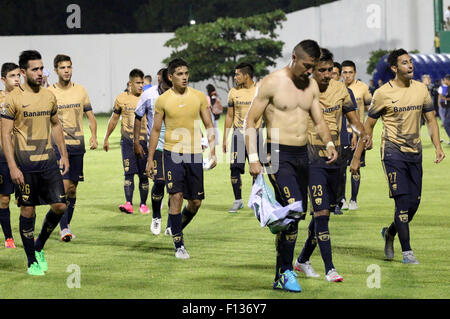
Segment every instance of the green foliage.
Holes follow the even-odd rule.
[[[268,74],[268,67],[275,65],[275,60],[280,57],[284,43],[276,40],[276,28],[281,28],[281,22],[287,20],[284,12],[280,10],[244,18],[220,18],[214,22],[181,27],[175,31],[174,37],[166,42],[165,46],[174,49],[169,57],[162,62],[167,63],[175,57],[180,57],[187,61],[190,66],[190,81],[195,82],[210,79],[214,81],[226,83],[228,90],[231,86],[235,66],[239,63],[244,61],[252,64],[255,69],[255,74],[257,78]]]
[[[380,59],[385,55],[389,53],[389,51],[388,50],[380,49],[379,50],[371,51],[369,60],[367,62],[368,65],[366,70],[367,74],[372,75],[376,68],[376,66]]]

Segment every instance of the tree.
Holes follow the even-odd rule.
[[[244,18],[220,18],[214,22],[181,27],[175,31],[174,37],[166,42],[165,46],[174,49],[169,57],[162,61],[166,64],[175,57],[182,57],[190,66],[190,81],[195,82],[206,80],[212,80],[218,88],[229,90],[232,86],[232,81],[235,67],[238,63],[245,62],[250,63],[254,66],[256,79],[268,74],[268,67],[275,65],[275,60],[280,57],[284,42],[275,40],[277,36],[275,29],[281,26],[281,22],[286,20],[285,12],[278,10],[272,12]],[[219,82],[227,86],[219,86]]]

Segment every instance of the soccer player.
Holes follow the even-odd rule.
[[[335,162],[338,155],[323,116],[319,101],[319,93],[317,82],[309,77],[318,61],[320,54],[320,48],[314,40],[304,40],[294,47],[289,65],[270,74],[261,81],[257,89],[256,95],[248,112],[245,127],[246,143],[249,156],[249,170],[251,175],[256,177],[263,171],[260,161],[264,163],[266,159],[258,156],[256,127],[262,115],[267,126],[267,149],[271,156],[270,164],[272,173],[270,179],[278,198],[283,206],[299,201],[306,201],[308,173],[307,135],[308,121],[310,115],[320,136],[326,146],[322,151],[325,156],[329,156],[328,162]],[[297,275],[293,270],[293,256],[298,230],[298,218],[276,235],[276,272],[273,288],[296,292],[300,292],[301,288],[296,279]],[[273,167],[279,166],[277,170]]]
[[[144,84],[143,89],[144,91],[152,87],[152,79],[151,75],[145,75],[144,78]]]
[[[170,202],[169,217],[176,258],[185,259],[190,257],[184,245],[183,234],[183,229],[187,226],[197,213],[204,198],[203,163],[201,140],[200,118],[206,128],[210,150],[209,161],[210,169],[216,166],[214,129],[205,94],[193,88],[188,86],[189,70],[187,63],[181,59],[175,59],[168,63],[169,79],[172,83],[172,88],[163,93],[156,101],[153,127],[150,136],[147,166],[147,173],[152,178],[155,174],[154,158],[163,120],[166,130],[164,137],[164,150],[163,157],[165,182]],[[187,199],[187,205],[181,210],[183,198]]]
[[[155,110],[155,103],[157,98],[171,87],[172,83],[168,79],[168,73],[167,68],[163,68],[161,74],[161,79],[158,86],[154,86],[142,94],[140,98],[135,112],[134,129],[134,150],[137,155],[144,158],[145,154],[144,150],[139,140],[140,131],[142,118],[146,115],[147,123],[147,135],[149,139],[153,123],[153,119]],[[154,167],[155,173],[153,177],[154,183],[151,191],[152,209],[152,221],[150,229],[154,235],[159,235],[161,230],[161,207],[164,196],[164,188],[165,184],[164,179],[163,158],[164,138],[165,126],[162,122],[161,131],[156,149],[154,155]]]
[[[137,174],[139,178],[140,204],[139,209],[142,214],[148,214],[149,210],[146,203],[148,197],[149,185],[148,178],[145,173],[145,169],[147,158],[147,142],[146,119],[142,120],[140,129],[139,140],[144,153],[143,156],[137,156],[134,152],[134,144],[133,140],[135,111],[141,95],[143,91],[144,73],[138,69],[132,69],[129,74],[129,90],[118,95],[115,101],[112,114],[109,120],[104,140],[103,149],[107,152],[109,149],[109,137],[114,130],[121,116],[121,139],[120,141],[125,179],[124,184],[124,188],[126,203],[119,206],[119,210],[127,214],[133,214],[133,208],[132,204],[134,189],[134,175]]]
[[[11,179],[6,159],[3,153],[1,139],[0,140],[0,222],[5,238],[5,248],[16,248],[12,232],[10,220],[10,211],[9,206],[10,200],[10,196],[14,191],[14,185]],[[20,85],[20,70],[18,65],[14,63],[3,63],[1,70],[1,79],[5,87],[5,91],[0,91],[0,112],[3,108],[3,103],[6,96],[8,94],[14,89]],[[0,122],[0,133],[1,131],[1,120]]]
[[[389,197],[394,199],[395,203],[394,220],[389,227],[382,228],[382,235],[385,242],[384,254],[387,260],[392,260],[394,256],[394,249],[393,245],[396,234],[398,234],[401,246],[404,264],[415,264],[419,263],[410,245],[410,237],[409,224],[417,211],[420,203],[422,184],[422,145],[420,135],[420,123],[422,115],[424,115],[436,153],[435,163],[440,163],[445,157],[440,142],[439,131],[431,98],[426,87],[423,83],[413,80],[414,68],[411,56],[403,49],[397,49],[390,52],[387,61],[395,75],[394,79],[389,81],[375,91],[364,126],[367,133],[372,136],[374,127],[381,116],[384,128],[381,137],[381,159],[387,179],[389,188]],[[352,174],[357,174],[360,164],[360,157],[364,148],[359,142],[350,166]]]
[[[62,177],[69,171],[69,164],[63,131],[57,116],[57,103],[54,94],[47,89],[41,87],[43,76],[43,65],[40,53],[34,50],[22,51],[19,60],[19,65],[21,73],[24,78],[24,84],[15,89],[6,97],[2,114],[2,138],[3,148],[8,164],[12,181],[16,184],[16,194],[20,211],[20,217],[19,228],[24,248],[28,261],[28,268],[27,272],[31,275],[44,275],[48,268],[44,253],[44,246],[51,233],[58,224],[66,209],[66,197]],[[35,206],[45,204],[50,204],[51,207],[45,218],[38,238],[34,241]],[[51,141],[52,136],[57,146],[61,157],[58,165]]]
[[[349,60],[342,61],[342,75],[345,85],[350,89],[351,89],[356,100],[360,121],[362,124],[364,121],[365,113],[370,103],[372,97],[368,85],[356,79],[356,67],[354,62]],[[359,191],[361,176],[360,172],[357,174],[351,174],[351,197],[348,206],[349,211],[358,209],[357,198]],[[361,167],[365,167],[365,151],[361,156]],[[353,140],[352,144],[355,145],[356,133],[353,132]],[[345,194],[342,200],[342,204],[346,203]]]
[[[91,133],[91,137],[89,141],[91,150],[96,149],[98,145],[97,136],[97,123],[91,105],[89,97],[84,87],[71,81],[72,75],[72,62],[70,56],[59,54],[54,57],[54,70],[58,77],[58,82],[47,88],[55,95],[57,101],[58,115],[59,120],[63,129],[66,146],[69,158],[70,170],[63,178],[64,186],[67,197],[67,208],[60,222],[60,237],[62,241],[69,242],[74,235],[69,227],[73,216],[76,202],[76,194],[78,183],[84,181],[83,166],[83,161],[85,150],[85,146],[83,124],[83,112],[89,121],[89,126]],[[57,160],[61,157],[55,144],[54,147]]]
[[[309,192],[314,213],[313,217],[308,228],[308,237],[305,242],[303,250],[297,259],[294,268],[310,277],[318,277],[311,264],[310,257],[318,244],[325,267],[326,280],[333,282],[340,282],[344,280],[336,270],[332,260],[331,238],[329,228],[330,211],[334,211],[337,201],[337,195],[340,178],[342,156],[339,154],[340,160],[334,163],[327,163],[326,145],[319,138],[311,119],[308,126],[309,186]],[[337,150],[341,150],[340,143],[342,114],[344,113],[350,125],[365,142],[368,138],[365,133],[356,111],[356,107],[350,97],[349,91],[343,83],[331,79],[333,68],[333,55],[329,50],[322,48],[319,62],[314,68],[313,77],[318,84],[320,95],[320,105],[326,124],[330,131],[332,140]]]
[[[245,146],[243,131],[244,120],[256,92],[256,84],[253,80],[253,76],[254,70],[252,65],[247,63],[241,63],[236,66],[234,79],[237,87],[231,89],[228,95],[228,109],[224,125],[223,152],[227,153],[228,133],[233,125],[233,132],[231,148],[231,160],[230,164],[231,178],[231,183],[233,190],[235,200],[228,212],[235,213],[240,209],[244,207],[242,199],[242,186],[241,175],[245,173],[245,161],[248,156]],[[261,119],[257,124],[257,128],[261,128]]]

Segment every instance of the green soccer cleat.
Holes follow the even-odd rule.
[[[37,276],[41,276],[45,275],[44,271],[41,268],[37,262],[35,262],[29,266],[27,270],[27,273],[30,275]]]
[[[41,252],[35,251],[35,256],[42,271],[44,272],[48,270],[48,265],[45,258],[44,254],[44,250],[39,251]]]

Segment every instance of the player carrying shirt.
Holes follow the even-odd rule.
[[[84,181],[83,162],[85,150],[85,146],[83,124],[83,112],[88,119],[91,135],[89,142],[91,150],[96,149],[98,145],[97,138],[97,123],[91,105],[89,97],[84,87],[71,81],[72,75],[72,62],[70,56],[59,54],[54,59],[54,66],[55,72],[58,76],[58,82],[48,87],[57,99],[58,115],[59,120],[63,129],[65,142],[69,158],[70,168],[69,172],[63,176],[63,180],[67,199],[67,208],[60,222],[60,237],[62,241],[69,242],[73,236],[70,226],[74,211],[76,202],[76,194],[78,183]],[[61,157],[55,144],[54,147],[58,160]]]
[[[10,196],[14,191],[14,185],[11,179],[6,159],[3,153],[1,139],[0,140],[0,222],[5,238],[5,248],[16,248],[12,232],[10,220],[10,211],[9,206],[10,200]],[[5,87],[5,91],[0,91],[0,111],[2,111],[4,99],[12,90],[20,85],[20,71],[19,66],[14,63],[3,63],[1,70],[1,78]],[[1,120],[0,122],[0,133],[1,131]]]
[[[143,81],[144,73],[138,69],[133,69],[129,74],[129,90],[118,95],[115,101],[112,115],[108,123],[107,130],[105,135],[103,149],[109,151],[109,137],[114,130],[121,116],[121,139],[120,141],[125,179],[124,184],[124,188],[126,203],[119,206],[119,210],[128,214],[133,214],[133,208],[132,204],[134,189],[134,175],[137,174],[139,178],[140,205],[139,207],[141,214],[148,214],[149,210],[146,204],[148,195],[149,185],[148,179],[145,173],[145,169],[147,158],[147,142],[146,119],[141,122],[139,140],[143,150],[144,156],[138,156],[134,153],[133,140],[135,111],[140,97],[143,91]]]
[[[434,109],[430,95],[427,88],[423,83],[413,80],[414,68],[412,58],[405,49],[398,49],[390,52],[387,60],[391,70],[395,73],[395,78],[389,81],[375,91],[364,126],[367,133],[372,136],[374,127],[380,117],[383,123],[383,132],[381,136],[381,159],[388,183],[389,189],[389,197],[394,199],[395,203],[394,220],[389,227],[382,228],[382,235],[385,242],[384,254],[387,260],[392,260],[394,256],[394,243],[395,235],[398,234],[401,246],[404,264],[419,264],[410,245],[410,237],[409,224],[417,211],[420,203],[422,186],[422,146],[420,134],[420,124],[422,115],[425,117],[431,139],[436,151],[435,163],[440,163],[445,157],[440,142],[439,128],[436,121]],[[353,174],[357,174],[360,164],[360,159],[364,146],[359,142],[350,167]]]
[[[43,275],[48,268],[43,249],[46,242],[53,230],[57,226],[67,207],[62,176],[70,169],[63,131],[57,116],[57,103],[54,94],[47,89],[41,87],[43,76],[43,65],[41,55],[36,51],[29,50],[21,53],[19,60],[19,64],[24,80],[24,84],[15,89],[6,97],[2,114],[2,141],[4,153],[7,160],[12,181],[16,184],[16,194],[20,211],[19,227],[23,245],[28,261],[28,274],[33,275]],[[50,204],[51,208],[45,218],[38,238],[34,241],[35,205]],[[52,135],[61,155],[58,168],[56,157],[51,141]]]

